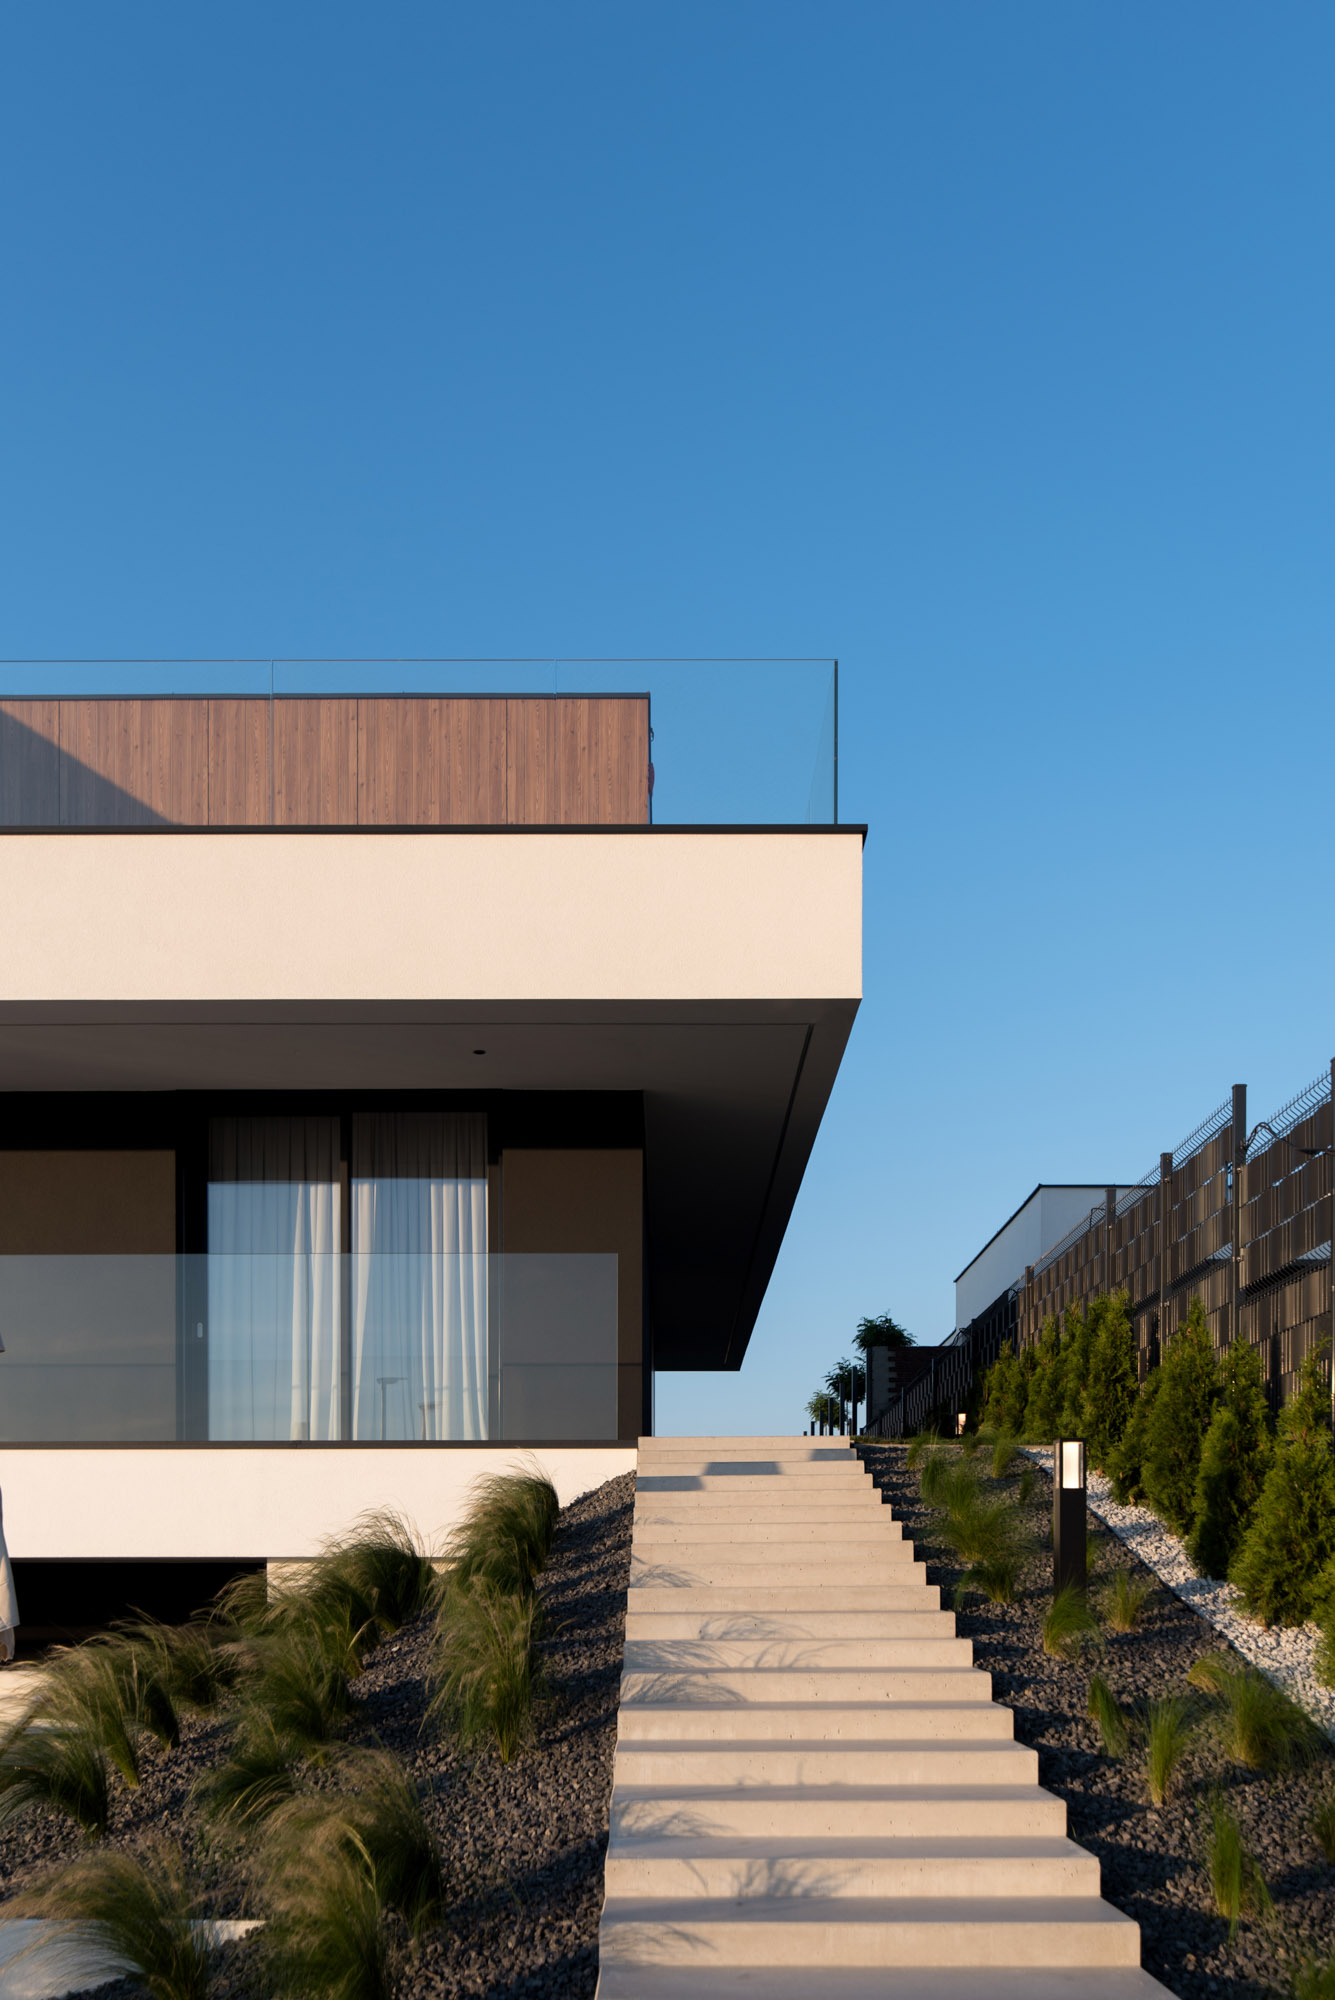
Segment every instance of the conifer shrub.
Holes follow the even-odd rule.
[[[1244,1534],[1230,1573],[1249,1612],[1267,1625],[1300,1625],[1317,1610],[1323,1570],[1335,1557],[1335,1455],[1332,1450],[1323,1349],[1316,1349],[1303,1361],[1298,1392],[1279,1416],[1275,1446],[1251,1523]]]
[[[1192,1299],[1186,1322],[1172,1338],[1159,1368],[1160,1384],[1150,1419],[1143,1482],[1149,1504],[1177,1534],[1186,1536],[1194,1526],[1196,1489],[1203,1445],[1219,1390],[1219,1374],[1204,1310],[1198,1297]]]
[[[1115,1500],[1121,1505],[1140,1504],[1145,1498],[1144,1477],[1151,1422],[1160,1387],[1161,1372],[1155,1367],[1140,1385],[1127,1427],[1121,1439],[1111,1452],[1105,1469],[1112,1483]]]
[[[1194,1501],[1195,1520],[1187,1545],[1192,1562],[1200,1575],[1225,1579],[1258,1503],[1271,1452],[1270,1422],[1259,1352],[1249,1343],[1238,1339],[1230,1347],[1223,1361],[1223,1395],[1215,1409],[1202,1448]]]
[[[1018,1434],[1023,1424],[1028,1385],[1019,1357],[1008,1349],[1004,1349],[988,1374],[982,1426],[987,1430],[1014,1436]]]
[[[1069,1439],[1084,1439],[1084,1404],[1094,1340],[1103,1320],[1106,1301],[1096,1297],[1091,1303],[1088,1318],[1076,1304],[1067,1309],[1063,1319],[1062,1344],[1062,1394],[1054,1436]]]
[[[1129,1425],[1137,1399],[1137,1371],[1128,1295],[1121,1289],[1103,1302],[1092,1344],[1083,1406],[1082,1429],[1091,1463],[1100,1470],[1106,1470]]]
[[[1050,1315],[1044,1322],[1034,1354],[1033,1368],[1029,1379],[1022,1436],[1031,1444],[1049,1444],[1056,1438],[1062,1399],[1062,1362],[1058,1325]]]

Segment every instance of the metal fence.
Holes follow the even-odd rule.
[[[980,1316],[933,1351],[935,1359],[869,1426],[878,1436],[903,1436],[966,1406],[977,1378],[1007,1345],[1021,1349],[1038,1342],[1044,1323],[1107,1292],[1126,1289],[1142,1379],[1199,1297],[1218,1352],[1241,1336],[1259,1350],[1273,1408],[1292,1396],[1305,1355],[1332,1335],[1331,1245],[1335,1232],[1332,1108],[1335,1064],[1271,1116],[1248,1128],[1246,1086],[1235,1086],[1231,1096],[1138,1182],[1120,1192],[1115,1188]]]

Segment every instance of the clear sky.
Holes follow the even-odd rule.
[[[8,11],[0,87],[0,653],[20,655],[839,655],[843,709],[841,816],[867,820],[865,1005],[742,1373],[658,1380],[661,1429],[789,1429],[863,1313],[891,1309],[927,1340],[951,1328],[953,1276],[1037,1181],[1131,1178],[1244,1080],[1261,1117],[1335,1054],[1332,982],[1335,256],[1335,11],[1318,4],[785,4],[785,0],[535,5],[65,4]]]

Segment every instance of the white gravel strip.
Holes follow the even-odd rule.
[[[1223,1635],[1247,1661],[1295,1700],[1330,1738],[1335,1741],[1335,1690],[1325,1686],[1316,1675],[1315,1654],[1321,1633],[1311,1621],[1300,1628],[1265,1628],[1241,1611],[1238,1590],[1225,1581],[1202,1578],[1195,1574],[1181,1540],[1149,1509],[1116,1503],[1108,1477],[1090,1468],[1087,1475],[1087,1505],[1182,1601]],[[1024,1454],[1051,1473],[1052,1449],[1024,1447]]]

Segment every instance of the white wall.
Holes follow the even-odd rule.
[[[857,998],[861,990],[861,836],[855,831],[643,833],[0,833],[0,1002],[455,1000]]]
[[[393,1506],[409,1518],[429,1543],[435,1546],[466,1511],[471,1486],[483,1475],[537,1462],[551,1477],[563,1506],[609,1479],[635,1469],[637,1453],[633,1447],[549,1447],[525,1454],[511,1448],[203,1447],[42,1449],[0,1450],[4,1527],[10,1555],[19,1559],[161,1559],[276,1560],[311,1556],[369,1509]]]
[[[1104,1185],[1042,1185],[956,1280],[956,1328],[965,1326],[1022,1276],[1027,1265],[1035,1263],[1094,1207],[1103,1205]]]

